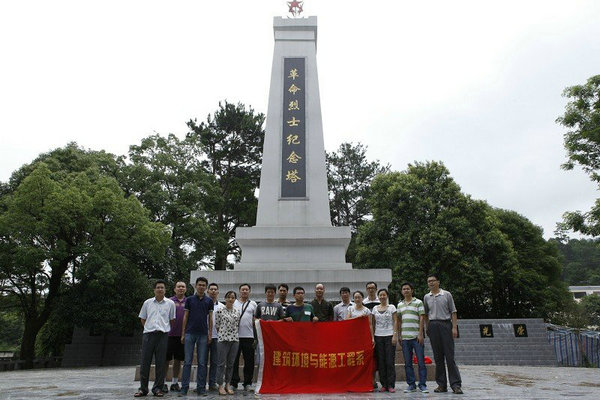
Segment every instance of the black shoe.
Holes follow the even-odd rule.
[[[209,386],[208,391],[218,391],[218,386],[216,385],[211,385],[213,386]]]
[[[173,383],[175,384],[171,384],[170,389],[172,391],[179,392],[181,389],[178,383]]]
[[[463,394],[463,392],[460,386],[456,386],[452,388],[453,393],[456,394]]]
[[[446,387],[439,386],[433,391],[436,393],[441,393],[446,392],[448,391]]]

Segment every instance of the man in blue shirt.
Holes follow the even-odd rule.
[[[191,369],[193,357],[193,352],[195,345],[197,348],[197,359],[198,363],[197,374],[197,394],[206,396],[207,354],[208,350],[208,346],[211,342],[212,326],[213,321],[212,316],[214,305],[213,300],[205,294],[208,284],[208,280],[203,277],[198,277],[196,281],[196,293],[186,299],[182,331],[185,332],[181,339],[184,344],[185,359],[182,377],[182,386],[179,396],[186,396],[189,389]]]

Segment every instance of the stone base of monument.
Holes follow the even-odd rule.
[[[364,292],[366,282],[373,281],[381,287],[387,287],[391,279],[391,271],[386,269],[305,269],[303,270],[291,270],[219,271],[203,271],[197,270],[191,272],[191,281],[195,282],[196,278],[200,276],[206,277],[209,282],[217,282],[219,286],[219,291],[223,294],[230,290],[238,292],[240,283],[247,283],[251,285],[252,291],[250,298],[256,301],[264,301],[264,286],[271,283],[277,286],[283,282],[290,286],[288,297],[288,301],[294,302],[293,289],[296,285],[305,288],[305,302],[313,301],[315,284],[322,283],[325,287],[325,296],[327,300],[339,302],[339,291],[341,287],[349,287],[351,291],[360,290]]]
[[[404,364],[396,364],[395,368],[396,370],[396,382],[405,382],[406,377],[405,372],[405,368]],[[435,365],[430,363],[427,367],[427,378],[428,382],[435,382]],[[197,366],[193,364],[191,374],[191,382],[196,382],[196,376]],[[170,366],[167,371],[165,383],[166,382],[170,383],[172,378],[172,367]],[[153,364],[151,367],[149,380],[153,382],[155,375],[155,367]],[[140,368],[136,366],[135,376],[134,380],[139,382],[140,378],[139,373]],[[258,366],[255,366],[254,376],[253,381],[256,382],[258,370]],[[415,376],[418,377],[418,370],[416,366],[414,366]],[[239,373],[242,378],[243,376],[243,367],[240,367]],[[378,375],[376,376],[377,383],[379,381]],[[181,375],[178,379],[181,380]]]

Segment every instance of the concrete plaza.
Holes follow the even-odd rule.
[[[251,392],[240,391],[233,396],[219,396],[211,391],[206,399],[285,399],[292,398],[299,400],[328,399],[349,399],[356,400],[379,399],[559,399],[571,398],[586,399],[600,399],[600,369],[556,367],[475,366],[459,366],[462,376],[465,395],[443,394],[401,393],[406,386],[399,381],[396,386],[398,392],[394,394],[384,393],[369,393],[359,394],[353,393],[314,395],[256,395]],[[139,383],[133,381],[135,367],[104,367],[106,368],[52,369],[4,372],[0,373],[0,399],[14,400],[37,399],[76,399],[80,400],[121,399],[132,399]],[[164,398],[177,398],[176,393],[168,393]],[[199,398],[195,393],[191,392],[186,398]],[[429,387],[432,391],[436,383],[429,382]]]

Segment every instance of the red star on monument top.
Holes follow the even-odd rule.
[[[303,1],[289,1],[287,3],[289,7],[289,13],[290,13],[295,17],[302,13],[303,9]]]

